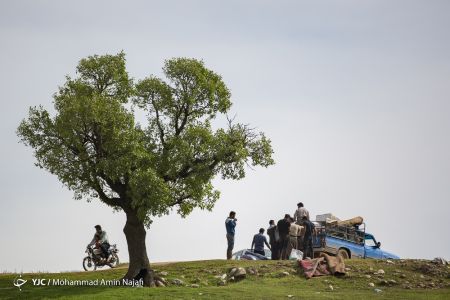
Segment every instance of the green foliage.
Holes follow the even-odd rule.
[[[58,176],[59,180],[75,193],[75,198],[97,198],[112,207],[137,214],[140,220],[149,225],[151,216],[166,214],[175,206],[182,216],[189,214],[194,208],[211,209],[220,195],[210,182],[219,173],[223,178],[240,179],[245,176],[246,165],[266,167],[274,163],[270,141],[261,133],[257,133],[248,126],[229,120],[228,128],[213,129],[210,122],[219,114],[226,114],[231,106],[231,94],[220,76],[205,67],[203,62],[193,59],[177,58],[166,61],[163,69],[166,80],[151,76],[135,83],[130,79],[126,70],[124,52],[116,55],[93,56],[80,60],[76,78],[67,77],[66,82],[54,96],[55,116],[51,116],[42,106],[30,108],[28,119],[23,120],[18,129],[18,134],[22,141],[33,148],[38,166]],[[143,129],[134,119],[134,108],[146,111],[148,123]]]

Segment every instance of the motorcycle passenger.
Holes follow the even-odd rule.
[[[96,231],[92,240],[88,245],[88,247],[90,247],[97,243],[99,244],[104,256],[105,259],[106,257],[107,262],[109,262],[111,258],[111,256],[108,252],[110,245],[108,239],[108,237],[106,231],[102,230],[101,226],[100,225],[96,225],[95,227]]]

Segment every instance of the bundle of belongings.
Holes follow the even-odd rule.
[[[250,250],[245,250],[242,254],[240,258],[240,259],[245,260],[267,260],[269,259],[265,256],[257,253],[255,253]]]
[[[363,224],[363,218],[359,216],[348,220],[342,221],[338,221],[337,224],[339,226],[359,226],[359,225]]]
[[[316,218],[316,222],[323,225],[328,224],[340,226],[358,226],[362,224],[363,224],[363,218],[359,216],[351,219],[345,220],[341,220],[332,214],[330,213],[326,213],[328,214],[317,215]]]
[[[315,276],[334,275],[345,275],[345,268],[344,259],[339,255],[335,257],[324,253],[322,253],[319,258],[311,259],[299,260],[299,264],[301,268],[302,268],[307,279],[309,279]]]

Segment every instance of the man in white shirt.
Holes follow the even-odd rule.
[[[88,245],[88,247],[89,247],[93,246],[96,242],[98,239],[101,248],[104,255],[105,259],[110,260],[110,256],[108,252],[110,246],[108,238],[106,231],[102,230],[101,226],[100,225],[96,225],[95,227],[96,231],[92,240]]]
[[[297,207],[298,207],[294,214],[294,220],[298,225],[302,225],[303,216],[304,217],[306,216],[308,220],[310,220],[309,213],[309,212],[304,206],[302,202],[298,202]]]
[[[289,243],[287,253],[288,257],[291,253],[292,249],[298,249],[298,240],[301,235],[302,230],[302,226],[295,224],[293,218],[290,218],[290,222],[291,224],[289,230]]]

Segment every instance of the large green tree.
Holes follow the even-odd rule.
[[[109,206],[126,214],[126,223],[123,230],[127,240],[130,261],[129,268],[124,278],[130,279],[142,273],[145,285],[152,285],[153,279],[145,244],[146,230],[150,225],[152,217],[167,214],[174,208],[184,217],[197,207],[210,210],[219,198],[219,193],[212,185],[213,178],[219,174],[225,179],[240,179],[244,177],[247,165],[267,167],[273,163],[270,140],[248,126],[228,120],[226,128],[214,129],[210,122],[219,115],[226,115],[231,106],[230,92],[220,76],[205,67],[203,62],[195,59],[179,58],[167,60],[163,68],[164,79],[151,76],[136,82],[129,77],[126,68],[124,52],[116,55],[90,56],[80,61],[74,78],[66,77],[66,83],[54,94],[54,110],[52,114],[41,106],[30,108],[29,116],[21,122],[17,132],[22,142],[32,147],[37,161],[36,165],[56,175],[61,182],[74,192],[76,199],[98,199]],[[140,124],[134,119],[137,110],[145,112],[147,122]]]

